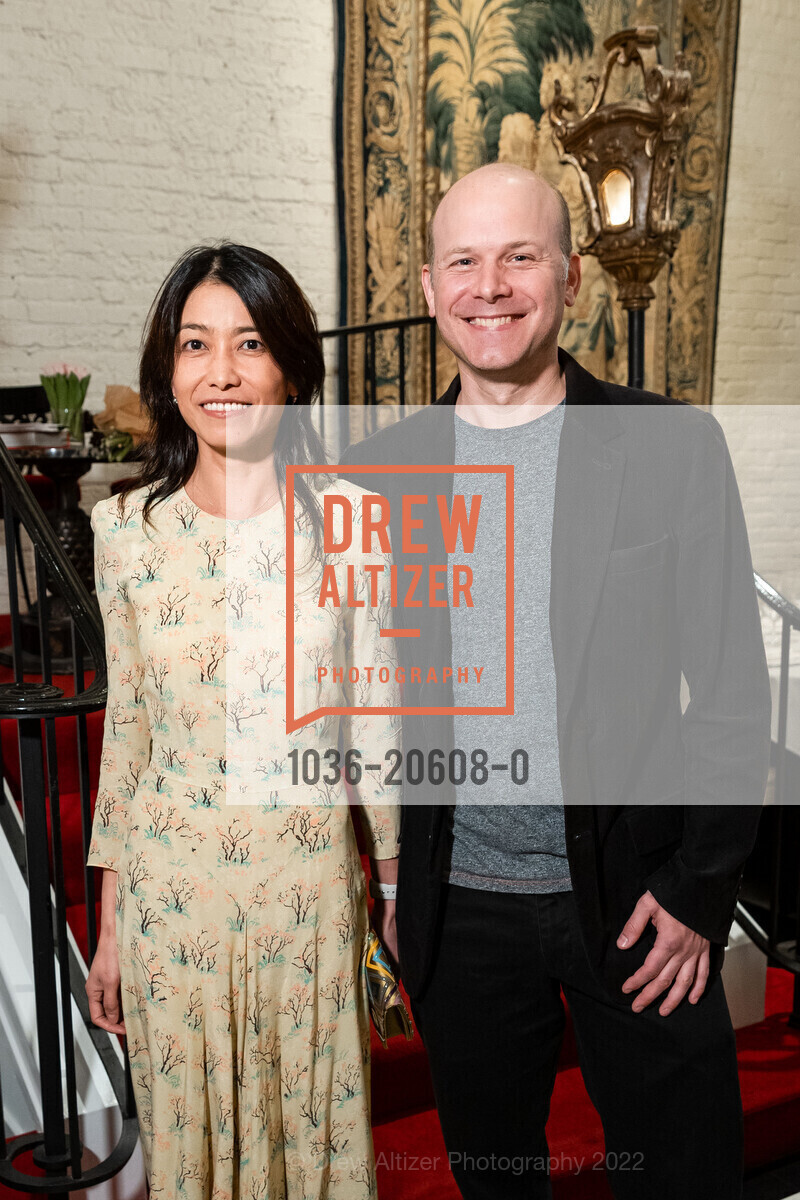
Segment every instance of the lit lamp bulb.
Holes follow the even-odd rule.
[[[604,224],[611,229],[621,228],[630,225],[632,214],[632,182],[630,176],[624,171],[618,168],[613,168],[605,174],[599,186],[599,192],[604,214]]]

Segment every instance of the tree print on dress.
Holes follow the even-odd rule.
[[[150,1191],[161,1200],[374,1200],[376,1195],[367,1080],[369,1025],[359,968],[367,928],[365,887],[343,785],[292,788],[288,752],[295,746],[323,753],[338,742],[339,717],[320,719],[291,740],[282,732],[285,700],[285,532],[280,507],[247,522],[227,522],[199,511],[182,490],[153,509],[153,529],[141,530],[142,491],[133,494],[121,519],[115,497],[94,507],[97,592],[106,631],[109,695],[89,863],[117,871],[117,926],[128,1049]],[[319,690],[314,680],[314,665],[371,655],[375,663],[389,661],[373,615],[317,608],[312,587],[301,587],[295,597],[295,629],[304,666],[296,682],[303,705],[342,703],[342,687]],[[359,799],[366,843],[380,858],[397,854],[398,813],[377,782],[368,778]],[[399,744],[398,723],[389,716],[344,721],[344,740],[378,755]],[[384,685],[376,705],[398,704],[398,695]]]

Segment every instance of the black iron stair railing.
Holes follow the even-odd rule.
[[[381,333],[394,333],[397,353],[397,367],[392,379],[396,383],[398,403],[401,408],[405,406],[407,398],[407,362],[406,331],[412,327],[427,326],[428,332],[426,352],[428,384],[428,395],[415,397],[412,402],[417,404],[432,403],[437,399],[437,329],[434,319],[428,316],[397,318],[380,322],[339,327],[319,332],[319,337],[322,341],[335,340],[339,351],[339,370],[340,388],[346,388],[349,372],[350,343],[353,338],[362,337],[366,340],[366,385],[364,402],[373,405],[378,404],[378,372],[377,335]],[[347,403],[348,398],[346,390],[340,396],[340,402]]]
[[[408,401],[415,406],[434,402],[437,397],[437,328],[434,320],[428,316],[397,317],[386,321],[337,327],[320,331],[319,337],[323,344],[330,343],[335,347],[338,385],[334,407],[322,404],[319,408],[321,436],[326,437],[326,421],[332,407],[336,408],[340,453],[350,442],[349,405],[362,405],[373,422],[363,430],[364,434],[375,432],[375,411],[380,405],[384,389],[395,398],[400,416],[404,415]],[[409,369],[416,364],[422,370],[421,392],[415,393],[409,386]],[[352,377],[363,378],[363,394],[351,395]],[[407,343],[413,329],[419,329],[419,343]],[[379,353],[379,338],[383,339],[385,354]]]
[[[85,587],[4,444],[0,440],[0,484],[2,491],[14,682],[0,684],[0,719],[17,722],[22,823],[9,810],[6,794],[0,795],[0,821],[28,888],[42,1121],[42,1130],[6,1141],[4,1118],[0,1132],[0,1183],[22,1191],[61,1195],[110,1179],[126,1164],[136,1144],[138,1132],[127,1061],[121,1064],[108,1035],[90,1023],[82,969],[71,947],[67,931],[61,827],[61,810],[55,719],[73,715],[77,728],[77,750],[84,864],[87,856],[92,821],[86,715],[106,706],[106,678],[104,636],[98,606]],[[104,1161],[85,1167],[79,1129],[72,1002],[76,1003],[90,1037],[105,1066],[121,1112],[122,1128],[116,1146]],[[15,562],[19,526],[25,530],[33,545],[41,680],[25,679],[22,625]],[[74,694],[70,696],[52,682],[48,589],[62,596],[71,615]],[[91,869],[84,867],[88,950],[90,961],[97,944],[94,877]],[[44,1175],[35,1176],[18,1169],[14,1160],[28,1150]],[[95,678],[85,687],[85,657]],[[48,845],[48,808],[50,819],[50,851]]]
[[[790,649],[792,631],[800,631],[800,609],[788,600],[756,573],[755,581],[758,598],[781,618],[781,650],[778,689],[777,734],[773,747],[775,816],[772,824],[770,857],[771,863],[769,896],[765,930],[742,902],[737,905],[736,921],[772,963],[789,971],[794,975],[793,1005],[789,1023],[800,1028],[800,853],[791,856],[795,878],[788,881],[795,891],[792,916],[795,924],[794,938],[788,942],[780,940],[785,914],[783,878],[786,870],[784,835],[788,798],[790,752],[787,748],[787,728],[789,697]]]

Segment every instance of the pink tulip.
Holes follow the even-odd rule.
[[[67,376],[73,372],[79,380],[90,374],[90,370],[85,367],[77,365],[72,365],[66,362],[48,364],[42,370],[41,374],[45,376],[62,375]]]

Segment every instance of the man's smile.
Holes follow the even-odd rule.
[[[465,319],[470,325],[489,329],[495,329],[510,325],[517,322],[523,318],[523,314],[509,314],[507,315],[488,317],[467,317]]]

